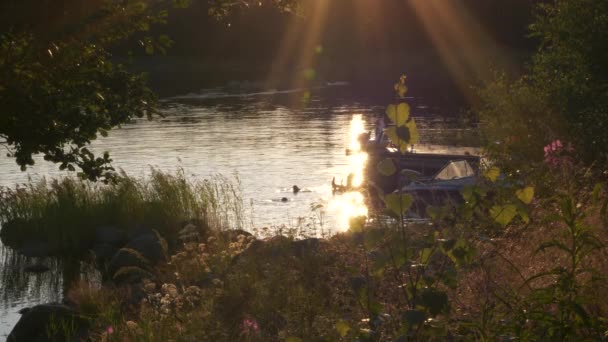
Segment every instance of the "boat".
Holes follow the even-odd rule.
[[[438,175],[443,171],[453,169],[455,165],[461,166],[465,164],[454,164],[451,163],[464,161],[472,174],[478,174],[481,162],[480,156],[465,154],[420,153],[412,152],[408,152],[403,154],[394,147],[371,144],[368,144],[365,150],[368,155],[368,160],[364,171],[368,185],[386,194],[394,191],[409,183],[413,177],[420,180],[427,179],[432,179]],[[389,176],[383,175],[378,168],[378,164],[386,159],[391,159],[398,171]]]

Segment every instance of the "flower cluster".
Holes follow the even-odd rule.
[[[258,323],[255,319],[244,319],[241,325],[241,336],[248,336],[257,334],[261,331],[260,330]]]
[[[552,167],[558,167],[570,165],[572,164],[572,158],[568,155],[574,152],[574,149],[571,143],[567,143],[565,146],[560,140],[555,140],[544,147],[544,156],[546,164]]]
[[[196,307],[200,302],[202,294],[202,290],[197,286],[190,286],[180,291],[175,284],[167,283],[161,285],[161,292],[155,292],[156,284],[152,282],[148,282],[143,286],[148,295],[145,302],[155,309],[161,316],[180,311],[186,306],[190,308]]]

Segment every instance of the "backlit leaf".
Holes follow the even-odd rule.
[[[408,104],[403,102],[397,105],[392,104],[387,106],[386,113],[390,120],[397,126],[404,126],[408,120],[410,112],[410,108]]]
[[[389,105],[388,105],[385,112],[387,116],[391,121],[392,123],[396,124],[396,121],[395,121],[397,114],[397,109],[396,105],[392,104],[391,104]]]
[[[377,165],[377,171],[378,169],[379,173],[386,177],[391,176],[397,171],[397,169],[392,159],[388,158],[387,158],[383,160]]]
[[[404,84],[399,84],[397,87],[397,92],[399,97],[403,98],[407,92],[408,89],[406,85]]]
[[[490,213],[496,222],[503,226],[503,227],[509,224],[517,214],[517,206],[510,204],[506,205],[495,205],[490,209]]]
[[[348,323],[342,320],[341,320],[337,322],[335,326],[337,330],[341,337],[345,337],[348,333],[350,329],[350,327]]]
[[[500,174],[500,170],[496,167],[492,167],[490,168],[484,172],[484,177],[488,179],[492,182],[496,182],[497,179]]]
[[[516,190],[516,195],[519,200],[526,204],[530,204],[533,198],[534,194],[534,187],[529,186],[525,188],[520,190]]]
[[[403,102],[397,106],[397,119],[395,123],[399,126],[403,126],[407,121],[409,119],[410,113],[410,107],[407,103]]]
[[[411,206],[413,202],[413,197],[408,194],[402,194],[392,193],[384,197],[384,201],[388,209],[397,215],[401,215],[408,211]]]

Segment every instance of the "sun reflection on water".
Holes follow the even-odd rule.
[[[362,193],[356,190],[352,190],[341,194],[335,194],[328,204],[328,209],[338,217],[338,229],[346,231],[349,227],[349,222],[352,218],[362,216],[367,216],[368,212]],[[363,152],[360,143],[358,139],[359,135],[365,132],[365,123],[361,114],[353,115],[350,125],[349,134],[349,144],[348,148],[350,152],[348,156],[349,166],[348,171],[352,176],[352,186],[356,188],[363,184],[364,176],[364,168],[367,161],[367,153]]]

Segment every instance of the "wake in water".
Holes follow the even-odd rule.
[[[203,100],[229,98],[245,98],[261,96],[271,96],[275,95],[296,93],[333,87],[338,87],[349,86],[350,83],[342,81],[336,82],[328,82],[324,85],[307,88],[299,88],[279,90],[277,89],[263,89],[247,84],[243,86],[230,86],[219,88],[203,89],[197,93],[191,93],[175,96],[164,100],[164,101],[177,100]]]

